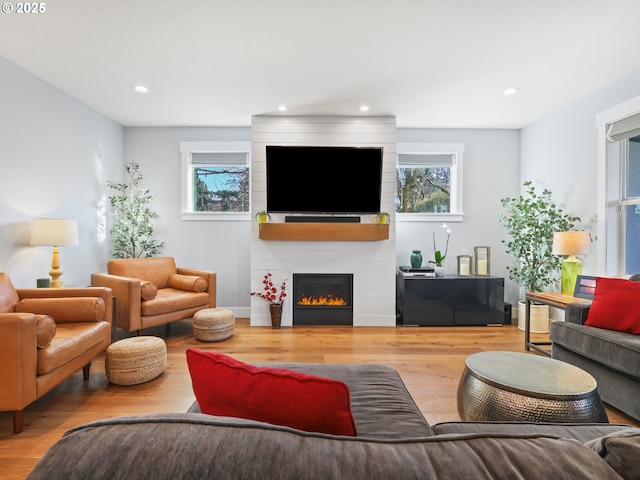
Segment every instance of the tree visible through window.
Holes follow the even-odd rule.
[[[442,213],[450,211],[451,199],[451,172],[449,167],[418,168],[414,167],[398,167],[396,171],[396,212],[407,213]]]
[[[250,207],[249,192],[249,168],[232,166],[193,166],[193,190],[194,196],[193,201],[194,211],[199,212],[248,212]]]

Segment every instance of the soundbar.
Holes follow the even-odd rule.
[[[285,223],[360,223],[360,216],[316,216],[294,215],[289,216],[285,216]]]

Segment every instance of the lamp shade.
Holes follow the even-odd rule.
[[[558,255],[581,255],[591,253],[591,240],[588,232],[584,231],[570,231],[566,232],[555,232],[553,239],[552,253]]]
[[[35,246],[79,246],[77,220],[71,220],[47,218],[35,218],[32,224],[30,245]]]

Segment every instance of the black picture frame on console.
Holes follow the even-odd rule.
[[[588,276],[578,275],[577,277],[573,296],[577,298],[581,298],[591,300],[595,298],[596,281],[596,277],[592,276]]]
[[[281,146],[271,145],[266,147],[266,203],[268,213],[301,214],[349,214],[354,215],[375,214],[381,211],[383,147],[315,146]]]

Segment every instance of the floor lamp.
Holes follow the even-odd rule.
[[[60,278],[63,272],[60,268],[59,253],[58,247],[63,246],[79,246],[77,222],[74,220],[70,220],[46,218],[37,218],[33,220],[31,235],[30,245],[35,246],[53,246],[53,252],[51,268],[49,273],[51,277],[50,286],[55,288],[64,287],[64,283]]]
[[[582,263],[575,255],[591,254],[591,240],[588,232],[584,231],[569,231],[567,232],[555,232],[553,239],[552,253],[558,255],[566,255],[567,257],[562,261],[561,276],[562,294],[569,295],[573,295],[577,276],[582,274]]]

